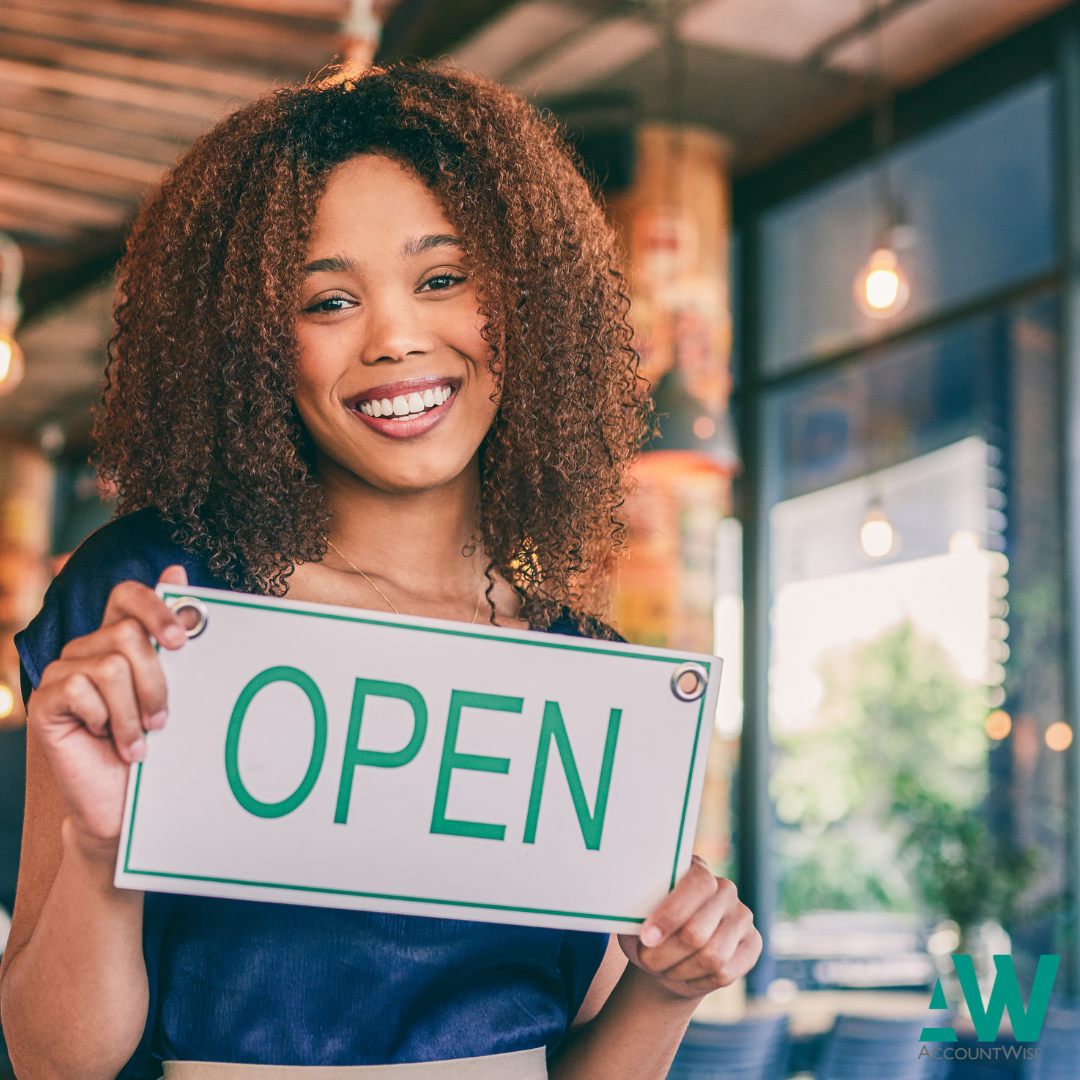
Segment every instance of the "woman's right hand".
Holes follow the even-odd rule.
[[[70,809],[74,828],[88,840],[115,842],[120,834],[130,764],[142,760],[146,753],[145,732],[163,728],[168,713],[165,677],[150,637],[169,650],[180,649],[187,640],[184,626],[153,590],[140,583],[127,580],[111,590],[100,630],[68,642],[58,659],[46,667],[29,703],[28,720],[43,746],[58,785]],[[184,586],[188,580],[182,566],[170,566],[163,571],[158,582]]]

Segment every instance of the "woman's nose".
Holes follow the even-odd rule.
[[[400,362],[411,356],[424,355],[432,350],[431,336],[425,324],[422,311],[412,298],[387,293],[368,297],[367,318],[363,321],[364,337],[361,353],[362,362],[372,364],[383,362]]]

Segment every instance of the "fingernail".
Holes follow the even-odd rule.
[[[163,634],[165,645],[173,647],[178,647],[183,644],[186,639],[186,633],[178,627],[173,626],[166,629]]]
[[[168,716],[167,710],[162,710],[147,718],[146,727],[149,730],[159,730],[164,727]]]
[[[641,944],[646,947],[651,947],[657,945],[661,940],[662,934],[659,928],[654,925],[649,925],[642,929],[639,939]]]
[[[143,761],[146,756],[146,752],[147,748],[145,739],[139,738],[129,745],[129,755],[132,760],[138,762]]]

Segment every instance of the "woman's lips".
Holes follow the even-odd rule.
[[[430,377],[387,384],[362,393],[348,402],[351,412],[369,427],[381,434],[394,438],[411,438],[429,431],[446,416],[453,404],[454,396],[460,384],[458,379]]]

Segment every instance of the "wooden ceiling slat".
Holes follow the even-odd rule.
[[[41,178],[48,182],[47,170],[57,166],[125,181],[136,198],[141,187],[158,183],[163,171],[162,166],[136,159],[89,148],[69,145],[35,137],[8,133],[0,131],[0,163],[6,156],[14,156],[38,164],[44,174]]]
[[[114,228],[128,220],[131,215],[130,206],[101,198],[64,191],[38,182],[32,183],[0,176],[0,203],[10,211],[27,213],[69,225],[96,228]]]
[[[198,137],[208,126],[210,118],[187,115],[147,108],[145,102],[135,105],[89,97],[75,96],[66,92],[13,83],[0,77],[0,99],[7,107],[40,116],[128,135],[136,141],[142,136],[173,143],[177,152]]]
[[[294,17],[301,13],[305,17],[330,21],[341,21],[348,15],[348,0],[303,0],[302,6],[295,0],[214,0],[208,7],[231,8],[263,14]]]
[[[10,234],[23,245],[44,243],[55,246],[71,244],[79,238],[79,230],[68,226],[62,225],[53,220],[13,212],[0,205],[0,229]]]
[[[309,18],[302,24],[286,24],[264,21],[235,13],[223,14],[122,0],[5,0],[5,6],[26,10],[36,13],[51,12],[96,22],[110,21],[114,24],[188,35],[199,38],[212,37],[225,41],[254,43],[274,48],[287,47],[292,40],[300,48],[322,48],[332,53],[337,46],[337,24],[320,28]]]
[[[9,154],[7,144],[9,140],[18,142],[19,138],[0,133],[0,175],[36,183],[47,183],[51,186],[76,194],[94,197],[103,197],[125,203],[134,212],[146,185],[132,180],[103,173],[45,161],[26,155]]]
[[[53,90],[155,110],[202,118],[207,121],[215,120],[227,111],[226,102],[219,98],[54,68],[48,68],[33,64],[0,57],[0,79],[48,90]]]
[[[216,120],[272,86],[299,80],[330,63],[343,47],[341,28],[350,0],[0,0],[0,227],[18,238],[27,264],[22,295],[30,313],[67,291],[98,279],[115,262],[139,202],[187,147]]]
[[[273,81],[251,75],[133,56],[124,53],[69,45],[49,38],[23,34],[0,33],[0,55],[117,77],[189,90],[203,91],[227,98],[252,98],[273,87]]]
[[[128,130],[116,130],[109,127],[0,106],[0,132],[45,140],[70,147],[78,147],[135,160],[141,164],[154,164],[158,170],[172,164],[187,143],[159,138]]]
[[[285,37],[271,43],[240,37],[225,39],[209,34],[198,35],[154,28],[125,26],[115,23],[44,13],[38,10],[19,9],[6,2],[0,9],[0,27],[74,42],[153,52],[184,60],[220,57],[234,64],[243,63],[254,65],[258,74],[281,76],[290,71],[296,79],[327,62],[326,40],[317,37],[310,43]]]

